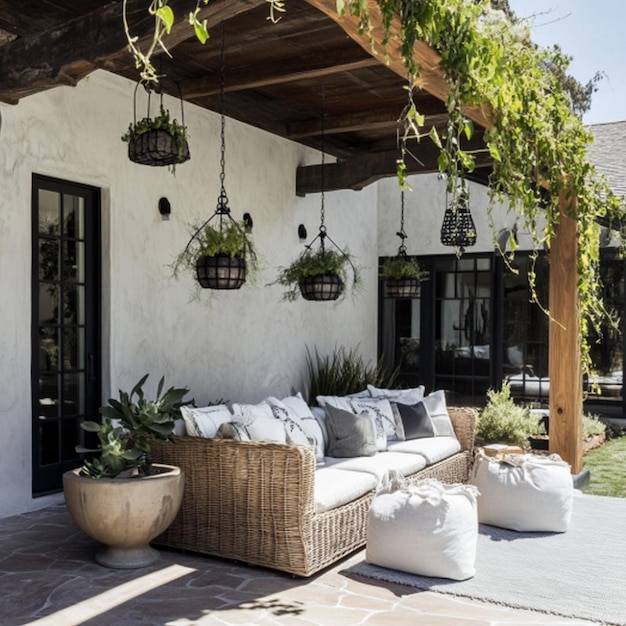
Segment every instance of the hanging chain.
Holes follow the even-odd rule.
[[[225,107],[224,103],[225,81],[225,47],[224,22],[221,23],[221,48],[220,81],[220,114],[221,118],[220,137],[220,191],[217,204],[217,212],[221,214],[227,214],[231,211],[228,206],[228,199],[225,188]]]
[[[322,167],[321,174],[321,198],[320,221],[320,232],[325,229],[324,220],[325,222],[325,85],[322,83],[321,94],[321,102],[322,106],[321,119],[321,163]]]
[[[401,211],[400,230],[396,234],[401,240],[401,244],[398,250],[398,255],[406,255],[406,248],[405,241],[408,236],[406,233],[404,226],[405,220],[405,193],[403,188],[401,191]]]

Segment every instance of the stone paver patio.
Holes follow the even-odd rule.
[[[59,504],[38,511],[0,519],[0,625],[5,626],[66,626],[84,624],[90,626],[124,626],[147,625],[184,626],[209,624],[242,625],[312,625],[335,626],[362,625],[503,626],[507,625],[590,626],[592,622],[568,619],[527,611],[522,611],[350,576],[344,570],[364,557],[362,551],[309,579],[298,579],[273,571],[191,554],[163,550],[158,564],[138,570],[112,570],[97,565],[92,557],[98,545],[75,526],[63,505]]]

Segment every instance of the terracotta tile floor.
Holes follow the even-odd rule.
[[[158,564],[138,570],[112,570],[97,565],[92,557],[97,545],[73,524],[62,504],[0,520],[0,625],[5,626],[68,626],[72,625],[111,626],[160,625],[164,626],[225,625],[346,626],[351,625],[384,626],[504,626],[508,625],[591,626],[592,622],[568,619],[527,611],[513,610],[497,606],[365,579],[350,578],[343,571],[352,563],[363,559],[362,551],[311,579],[296,579],[280,573],[200,556],[163,551]]]

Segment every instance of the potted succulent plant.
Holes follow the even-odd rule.
[[[86,421],[81,424],[84,430],[97,434],[99,447],[95,450],[77,446],[77,452],[87,454],[100,453],[97,457],[86,458],[82,467],[66,472],[62,478],[66,505],[73,519],[82,530],[106,546],[95,554],[96,562],[108,567],[121,568],[134,568],[149,565],[158,558],[158,552],[149,546],[149,542],[164,531],[173,520],[180,506],[184,484],[182,471],[177,467],[151,463],[151,446],[153,442],[169,443],[174,430],[175,420],[180,417],[180,406],[188,389],[171,387],[163,393],[164,378],[160,380],[155,400],[146,400],[142,387],[149,375],[145,375],[133,388],[130,394],[120,390],[118,399],[109,399],[109,405],[101,408],[102,422]]]
[[[170,112],[161,105],[159,115],[155,117],[145,117],[140,120],[130,124],[126,133],[120,138],[128,144],[128,155],[130,160],[140,164],[154,166],[169,166],[173,168],[177,165],[189,160],[190,156],[186,127],[170,117]]]
[[[248,232],[244,221],[237,222],[229,217],[226,219],[220,219],[218,224],[214,225],[207,221],[199,227],[193,227],[194,233],[184,250],[177,257],[173,265],[173,274],[177,278],[182,270],[188,270],[194,273],[201,288],[218,289],[239,289],[251,275],[258,271],[258,260],[253,240]]]
[[[418,294],[420,283],[428,278],[428,272],[421,266],[417,260],[405,254],[399,254],[392,257],[388,257],[382,262],[380,270],[380,276],[385,282],[385,292],[388,297],[401,298],[407,298],[414,297]]]
[[[288,301],[295,301],[300,293],[305,300],[322,301],[330,301],[339,299],[345,292],[346,284],[353,291],[360,287],[360,273],[350,254],[341,250],[327,249],[323,245],[315,250],[309,247],[287,267],[281,268],[278,278],[273,284],[279,284],[288,288],[282,297]]]

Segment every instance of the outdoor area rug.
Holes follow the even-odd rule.
[[[601,623],[622,626],[626,626],[626,499],[577,494],[574,499],[573,515],[569,530],[561,534],[537,533],[522,533],[484,525],[480,526],[476,563],[476,576],[461,582],[438,578],[428,578],[372,565],[363,561],[346,569],[343,573],[396,583],[419,589],[461,596],[521,609],[528,609],[568,617],[591,620]]]

